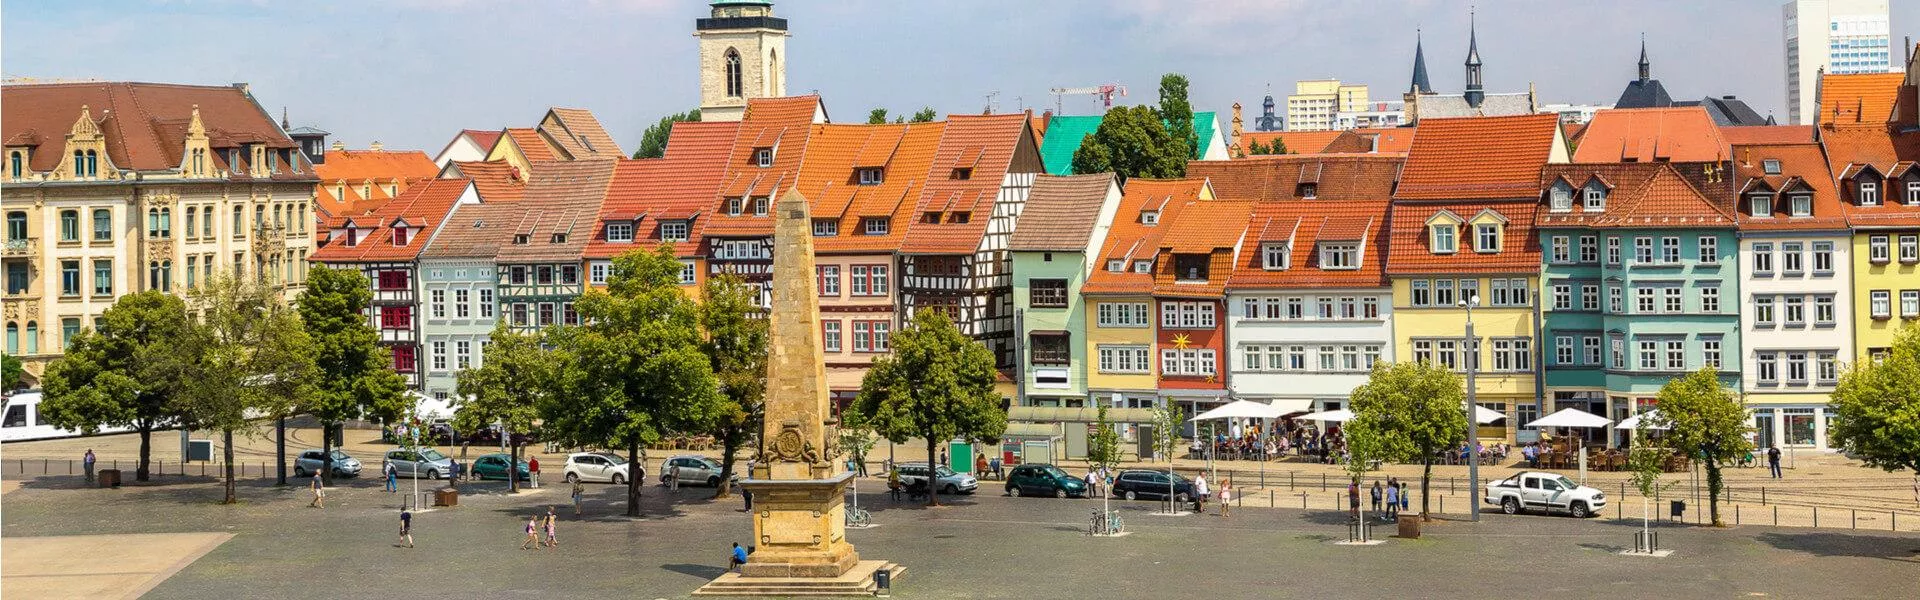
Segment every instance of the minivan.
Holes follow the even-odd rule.
[[[1015,467],[1007,476],[1006,493],[1010,496],[1050,496],[1062,498],[1083,496],[1086,492],[1086,483],[1051,464],[1039,463],[1027,463]]]

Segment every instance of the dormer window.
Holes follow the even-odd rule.
[[[930,211],[923,213],[922,222],[928,224],[939,224],[941,221],[941,213],[937,211]]]
[[[726,211],[729,216],[738,216],[742,214],[742,211],[744,199],[739,197],[731,197],[726,199]]]
[[[755,165],[762,168],[771,167],[773,162],[773,148],[759,148],[754,150],[753,160]]]
[[[887,235],[890,229],[890,219],[882,217],[868,217],[863,219],[863,231],[865,235]]]
[[[1208,281],[1210,255],[1196,255],[1180,254],[1175,256],[1175,272],[1177,281],[1198,282]]]
[[[1572,190],[1564,183],[1557,183],[1550,189],[1550,210],[1553,212],[1570,212],[1572,204]]]
[[[403,225],[398,225],[393,228],[392,233],[393,244],[397,246],[405,246],[409,243],[410,235],[409,228]]]
[[[1297,195],[1304,199],[1313,199],[1317,198],[1317,183],[1300,183],[1297,187]]]
[[[666,221],[661,221],[659,225],[659,233],[662,241],[677,242],[687,241],[689,238],[689,223],[684,220],[670,220]]]
[[[350,226],[346,228],[346,245],[350,247],[357,246],[358,238],[357,228]]]
[[[1920,206],[1920,179],[1906,182],[1905,191],[1905,202],[1910,206]]]
[[[1159,218],[1159,211],[1155,210],[1147,210],[1140,213],[1140,223],[1151,226],[1157,225]]]
[[[857,170],[858,185],[878,185],[883,183],[883,177],[884,171],[880,168],[862,168]]]
[[[1498,252],[1501,244],[1499,226],[1495,224],[1484,223],[1476,225],[1476,241],[1475,248],[1477,252],[1486,253]]]
[[[1763,218],[1771,216],[1771,197],[1767,194],[1754,194],[1749,197],[1749,213],[1751,217]]]
[[[513,238],[513,244],[518,245],[526,245],[530,243],[530,234],[521,233],[515,235]]]
[[[1457,251],[1458,246],[1456,225],[1449,223],[1439,223],[1431,226],[1430,237],[1431,248],[1434,253],[1452,253]]]
[[[1359,247],[1355,244],[1321,244],[1320,249],[1320,268],[1331,270],[1350,270],[1359,268]]]
[[[1858,197],[1859,205],[1864,206],[1876,206],[1880,204],[1879,189],[1877,182],[1869,181],[1859,181],[1857,185],[1858,189]]]
[[[1790,197],[1790,202],[1791,216],[1800,217],[1804,217],[1811,216],[1811,197],[1806,195],[1795,195]]]
[[[962,168],[956,168],[952,170],[950,178],[954,180],[970,180],[972,175],[973,169],[969,167],[964,167]]]
[[[8,172],[11,179],[17,180],[23,177],[25,160],[24,151],[15,149],[8,152]]]
[[[1585,210],[1594,211],[1604,211],[1607,197],[1607,191],[1605,187],[1597,182],[1589,184],[1584,190],[1583,199],[1583,206]]]
[[[763,196],[752,198],[752,207],[754,216],[767,216],[770,202],[768,197]]]
[[[970,222],[970,212],[966,211],[957,211],[950,214],[947,222],[951,223],[965,224]]]
[[[830,237],[837,236],[838,226],[838,221],[834,219],[814,219],[812,222],[812,234],[816,237]]]
[[[605,225],[605,233],[606,241],[616,243],[629,243],[633,241],[634,225],[629,222],[610,222]]]
[[[1107,262],[1107,271],[1117,273],[1125,271],[1125,259],[1109,259]]]
[[[550,235],[550,243],[555,244],[566,244],[568,239],[568,234],[564,233],[555,233]]]
[[[1152,267],[1152,261],[1147,259],[1134,260],[1134,272],[1144,274],[1151,273]]]
[[[1780,175],[1780,160],[1770,158],[1760,162],[1760,171],[1770,175]]]
[[[1262,245],[1263,268],[1267,270],[1287,270],[1290,265],[1290,249],[1287,243],[1266,243]]]

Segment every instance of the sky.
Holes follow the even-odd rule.
[[[687,0],[387,0],[383,1],[105,0],[94,2],[9,2],[0,16],[0,70],[7,77],[215,84],[247,82],[260,102],[277,115],[285,107],[294,126],[318,126],[355,149],[380,140],[388,149],[413,148],[435,153],[459,130],[534,126],[549,106],[591,108],[625,149],[632,151],[648,123],[699,104],[693,21],[709,12],[706,3]],[[1217,0],[971,0],[959,1],[791,0],[775,3],[776,15],[789,19],[788,93],[820,93],[833,120],[862,123],[872,107],[905,115],[925,105],[944,113],[981,113],[995,92],[998,111],[1054,108],[1050,88],[1121,84],[1130,92],[1116,104],[1154,103],[1160,75],[1176,71],[1189,77],[1195,109],[1220,111],[1224,125],[1232,103],[1243,103],[1249,130],[1265,93],[1283,105],[1296,80],[1335,78],[1369,85],[1374,100],[1398,100],[1408,86],[1416,30],[1422,31],[1432,84],[1438,92],[1457,93],[1463,84],[1469,5],[1465,0]],[[1785,120],[1781,5],[1777,0],[1476,0],[1478,35],[1487,92],[1523,92],[1533,83],[1542,103],[1611,103],[1635,73],[1641,34],[1645,35],[1654,74],[1676,100],[1735,94],[1761,112]],[[1891,1],[1895,62],[1900,61],[1902,36],[1920,35],[1920,1]],[[1059,104],[1066,114],[1098,113],[1094,96],[1070,96]]]

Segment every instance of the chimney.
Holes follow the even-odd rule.
[[[240,90],[245,95],[251,97],[250,84],[242,82],[231,83],[231,87]]]
[[[384,147],[382,143],[378,141],[375,141],[370,144],[369,149],[371,151],[376,151],[374,152],[382,151]]]
[[[335,151],[343,151],[347,149],[343,141],[336,140],[332,145],[331,149]]]

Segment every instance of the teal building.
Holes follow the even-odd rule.
[[[1087,407],[1086,312],[1080,290],[1093,266],[1089,255],[1103,247],[1122,195],[1113,174],[1064,175],[1041,175],[1036,178],[1020,222],[1008,242],[1012,258],[1013,294],[1019,331],[1020,406]]]

